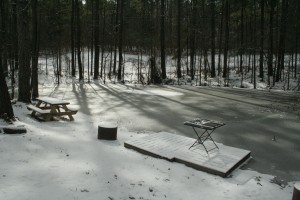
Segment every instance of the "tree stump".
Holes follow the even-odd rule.
[[[98,127],[98,139],[109,140],[116,140],[117,138],[117,128],[118,128],[116,124],[110,123],[101,123]]]
[[[299,182],[295,184],[294,187],[293,196],[292,200],[300,200],[300,182]]]
[[[20,134],[25,133],[27,132],[26,128],[22,127],[4,127],[3,129],[4,133],[9,134]]]

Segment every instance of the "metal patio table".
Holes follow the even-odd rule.
[[[204,148],[208,155],[208,152],[213,150],[217,148],[219,148],[215,142],[214,141],[211,135],[215,130],[216,129],[225,125],[225,123],[217,121],[205,119],[203,119],[198,118],[193,120],[184,122],[184,125],[191,126],[193,129],[197,137],[196,141],[188,148],[191,149],[191,148],[201,144]],[[215,147],[208,149],[207,148],[204,143],[204,142],[208,140],[212,141]],[[201,133],[197,132],[196,128],[197,129],[201,129],[204,131]]]

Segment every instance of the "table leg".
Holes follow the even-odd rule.
[[[212,150],[217,148],[219,149],[217,145],[212,138],[211,135],[214,131],[216,129],[213,129],[210,131],[206,129],[203,132],[199,137],[199,134],[194,127],[192,127],[197,137],[196,141],[191,145],[189,149],[200,144],[202,145],[207,153],[208,155],[208,152]],[[211,140],[215,146],[214,148],[207,150],[207,149],[204,143],[207,140]]]
[[[69,112],[68,117],[69,117],[70,121],[74,121],[74,119],[71,112],[70,113],[69,110],[66,105],[62,105],[63,109],[67,112]]]

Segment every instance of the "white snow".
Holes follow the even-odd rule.
[[[25,104],[17,103],[14,107],[15,114],[19,119],[13,126],[23,126],[27,128],[27,134],[21,135],[12,135],[0,134],[0,200],[46,200],[61,199],[65,200],[126,199],[149,199],[192,200],[196,199],[209,200],[229,199],[234,200],[260,199],[271,200],[277,199],[284,200],[292,199],[293,183],[283,187],[271,182],[273,176],[262,174],[249,170],[235,170],[231,177],[224,178],[195,170],[184,165],[150,157],[124,147],[124,142],[135,138],[139,138],[153,133],[150,132],[144,133],[129,132],[125,127],[118,127],[118,141],[109,141],[97,140],[97,127],[99,122],[99,117],[85,114],[79,111],[75,116],[75,121],[62,120],[49,122],[40,122],[31,118]],[[7,124],[0,122],[2,126]]]
[[[235,170],[230,178],[224,178],[199,171],[178,163],[173,163],[168,161],[147,156],[124,147],[124,142],[129,140],[146,136],[153,133],[149,130],[137,132],[131,132],[126,129],[132,122],[122,118],[122,126],[118,126],[118,141],[105,141],[97,139],[97,127],[100,121],[113,118],[113,114],[107,114],[105,118],[101,118],[100,114],[114,108],[117,104],[107,99],[103,105],[103,96],[98,94],[103,92],[97,87],[89,87],[76,83],[72,85],[73,81],[67,73],[61,79],[60,89],[66,88],[66,92],[62,93],[57,91],[54,96],[71,102],[70,107],[85,106],[89,112],[85,113],[79,110],[74,117],[75,121],[62,120],[49,122],[40,122],[31,118],[25,104],[17,103],[14,107],[15,116],[19,119],[13,126],[25,126],[28,132],[23,135],[4,135],[1,126],[8,125],[0,119],[0,175],[0,200],[90,200],[149,199],[154,200],[158,199],[181,200],[218,200],[222,199],[239,200],[289,200],[292,196],[294,181],[283,187],[273,182],[274,177],[249,170]],[[51,94],[57,86],[53,71],[54,61],[49,57],[48,71],[51,75],[46,76],[45,59],[40,60],[40,94]],[[179,92],[163,92],[157,89],[149,87],[142,90],[133,90],[120,86],[114,92],[135,93],[139,95],[176,96],[183,95]],[[168,58],[168,77],[172,78],[175,67],[174,61]],[[136,71],[128,78],[136,82]],[[258,83],[258,88],[267,88],[266,83]],[[133,62],[131,68],[125,67],[130,71],[137,67]],[[238,86],[240,81],[236,80],[232,87]],[[71,95],[68,91],[72,86],[74,91]],[[211,85],[219,85],[213,79]],[[85,94],[90,94],[94,98],[88,98]],[[147,62],[146,55],[143,61]],[[105,85],[100,86],[105,89]]]

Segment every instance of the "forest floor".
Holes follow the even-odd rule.
[[[73,122],[64,119],[48,122],[41,122],[31,118],[24,104],[20,103],[14,104],[14,112],[18,119],[13,126],[23,126],[28,130],[27,134],[21,135],[0,134],[0,200],[33,200],[44,199],[84,200],[105,199],[111,200],[122,199],[167,199],[178,200],[200,199],[253,199],[291,199],[294,183],[300,180],[300,145],[299,93],[258,91],[237,89],[179,86],[154,86],[103,84],[94,83],[88,84],[75,84],[45,85],[40,88],[40,96],[50,96],[70,101],[72,106],[79,109]],[[252,151],[252,159],[241,168],[234,171],[229,177],[225,178],[209,174],[178,164],[144,155],[124,147],[124,141],[163,131],[190,137],[195,137],[190,128],[184,126],[183,121],[201,117],[225,122],[226,126],[219,129],[214,133],[215,140],[219,143]],[[114,122],[118,124],[118,141],[105,141],[97,140],[97,127],[100,122]],[[0,126],[6,126],[5,122],[0,121]]]

